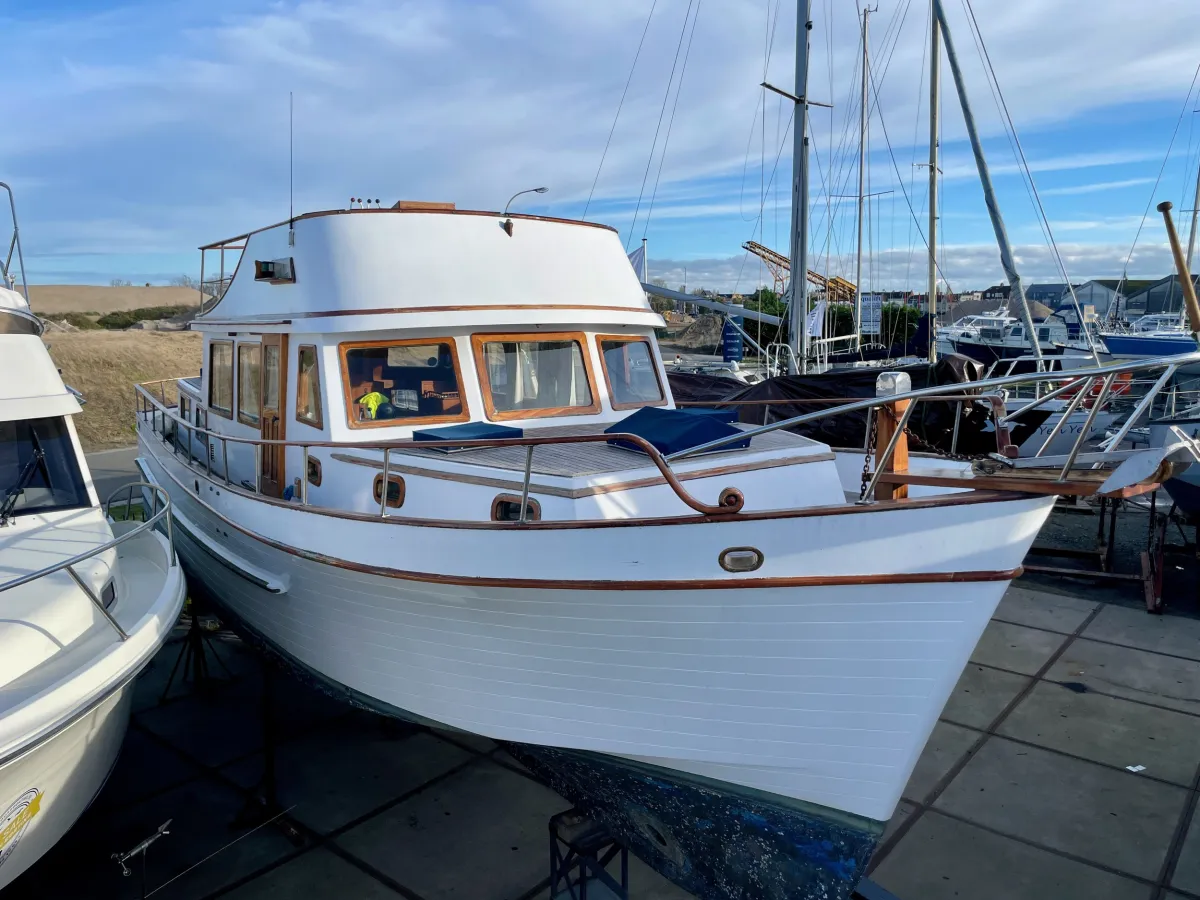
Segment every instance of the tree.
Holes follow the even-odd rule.
[[[887,303],[881,307],[881,327],[880,342],[889,345],[906,342],[915,334],[921,314],[917,308],[906,304],[896,303]]]
[[[114,278],[110,281],[110,287],[128,287],[132,286],[132,282],[128,279]]]
[[[169,283],[173,286],[190,288],[194,289],[198,287],[198,282],[189,275],[183,274],[171,278]]]

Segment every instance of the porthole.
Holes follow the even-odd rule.
[[[493,500],[491,512],[491,521],[506,521],[517,522],[521,521],[521,509],[522,501],[520,495],[508,494],[500,494]],[[540,503],[535,499],[527,497],[525,521],[539,521],[541,517]]]
[[[738,573],[752,572],[760,568],[765,560],[762,552],[756,548],[750,547],[733,547],[723,550],[719,557],[719,564],[726,571]]]
[[[388,475],[386,507],[391,508],[399,508],[403,505],[405,497],[405,484],[403,478],[398,475]],[[375,476],[373,487],[373,497],[376,504],[382,503],[382,494],[383,474],[381,473]]]
[[[320,460],[309,456],[307,463],[307,479],[309,483],[314,486],[320,486],[322,481],[322,469]],[[378,487],[376,487],[376,499],[378,502]]]

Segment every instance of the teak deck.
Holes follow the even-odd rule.
[[[971,488],[981,490],[1012,491],[1036,494],[1055,494],[1065,496],[1092,496],[1097,494],[1100,487],[1111,474],[1111,470],[1077,470],[1071,473],[1069,480],[1061,482],[1058,478],[1060,470],[1056,468],[1043,470],[1035,469],[1009,470],[1002,469],[994,474],[984,475],[948,470],[928,470],[924,473],[883,473],[878,481],[885,484],[961,488]],[[1152,492],[1158,488],[1159,484],[1151,482],[1129,486],[1103,495],[1123,499]]]

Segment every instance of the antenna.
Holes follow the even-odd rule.
[[[293,178],[294,168],[293,161],[294,105],[293,92],[289,92],[289,233],[288,238],[290,246],[294,246],[294,209]]]

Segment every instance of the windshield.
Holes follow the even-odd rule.
[[[43,465],[37,465],[28,479],[23,493],[17,497],[13,510],[13,515],[89,506],[89,499],[64,417],[0,422],[0,506],[12,487],[19,485],[24,468],[34,456],[34,431],[44,455]]]
[[[588,368],[585,363],[581,341],[571,336],[549,336],[545,339],[519,340],[475,340],[482,358],[486,400],[492,418],[520,418],[596,412]]]

